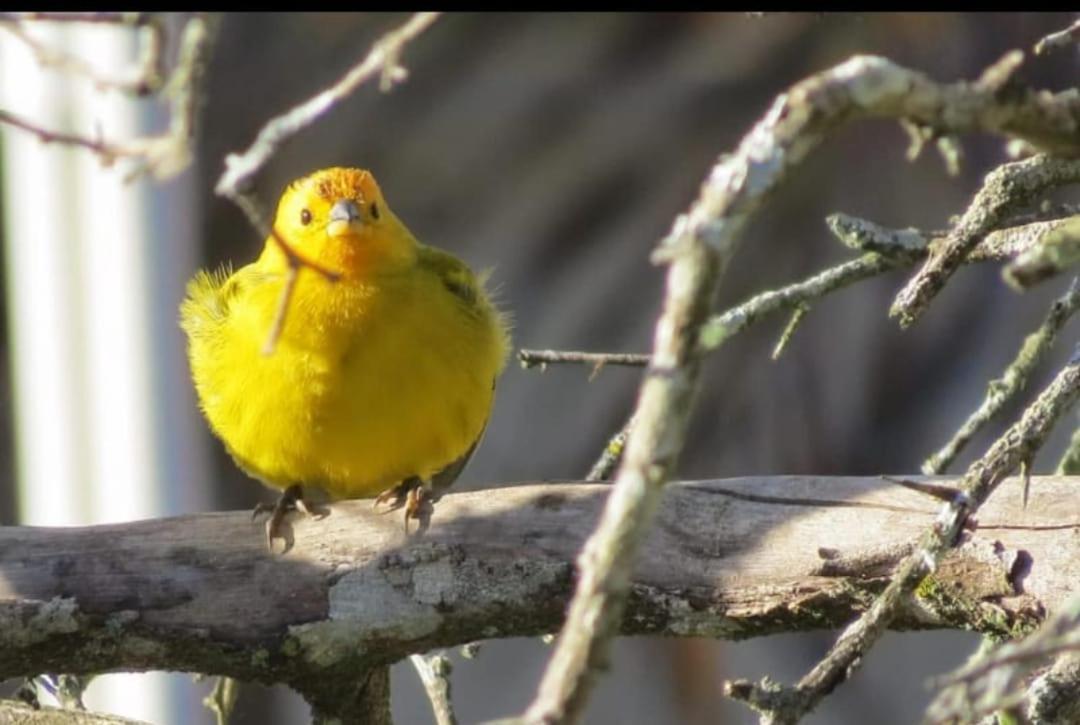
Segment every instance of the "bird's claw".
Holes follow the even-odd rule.
[[[273,541],[279,538],[285,540],[285,548],[282,553],[288,550],[290,545],[289,538],[282,532],[285,516],[292,511],[298,511],[308,516],[316,516],[315,512],[304,498],[301,486],[293,485],[285,489],[274,505],[263,501],[257,503],[252,514],[252,520],[257,519],[260,515],[270,513],[265,526],[267,547],[270,552],[274,552]]]
[[[428,528],[433,508],[431,497],[426,486],[423,481],[415,477],[412,477],[384,491],[374,499],[373,508],[377,508],[384,504],[390,504],[383,513],[389,513],[404,507],[404,526],[406,535],[409,535],[409,520],[414,519],[418,521],[417,535]]]

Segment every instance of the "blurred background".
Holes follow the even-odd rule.
[[[256,186],[265,205],[272,206],[286,182],[325,166],[371,168],[394,210],[422,241],[451,250],[476,268],[491,267],[501,306],[513,313],[515,346],[647,352],[662,290],[663,270],[649,265],[648,253],[692,199],[718,154],[732,149],[777,94],[804,77],[861,53],[882,55],[944,81],[975,78],[994,60],[1074,21],[1067,14],[769,14],[547,15],[445,15],[405,51],[409,81],[384,95],[371,83],[279,152]],[[265,121],[325,87],[366,54],[372,41],[407,17],[396,14],[225,15],[210,67],[195,164],[164,185],[143,178],[128,186],[86,152],[43,144],[19,130],[3,130],[3,313],[0,322],[0,522],[63,525],[252,506],[265,493],[233,465],[198,414],[176,317],[185,282],[197,267],[251,261],[263,245],[236,208],[211,193],[227,153],[246,148]],[[903,333],[885,315],[903,272],[862,283],[817,303],[781,359],[768,356],[786,318],[768,320],[736,338],[710,359],[680,470],[683,479],[766,474],[913,474],[975,406],[1068,281],[1057,279],[1020,296],[1004,286],[995,267],[963,268],[919,324]],[[940,229],[963,210],[985,173],[1006,159],[999,138],[963,137],[963,172],[950,178],[932,148],[913,164],[904,160],[907,138],[895,123],[867,122],[846,128],[809,159],[751,223],[721,291],[721,308],[848,258],[824,227],[824,216],[839,210],[887,225]],[[526,371],[512,364],[502,380],[486,440],[456,488],[480,488],[553,478],[581,478],[633,407],[640,372],[610,367],[590,382],[585,367]],[[835,636],[825,632],[735,642],[623,638],[587,713],[588,723],[754,723],[749,711],[721,699],[718,686],[725,676],[793,680],[813,665]],[[904,723],[918,720],[930,696],[925,680],[964,661],[978,640],[965,632],[890,633],[856,676],[807,720],[819,723]],[[0,40],[0,108],[90,134],[99,125],[111,139],[160,130],[166,118],[154,101],[135,102],[38,66],[21,42]],[[533,695],[549,649],[533,639],[489,643],[473,661],[454,657],[454,701],[463,724],[519,712]],[[92,686],[88,704],[157,722],[211,723],[199,701],[211,684],[178,674],[105,676]],[[104,65],[129,65],[136,51],[130,35],[114,28],[39,27],[34,35]],[[234,722],[303,722],[307,707],[286,688],[243,687]],[[398,724],[432,722],[431,711],[410,664],[393,669],[394,709]],[[1023,79],[1056,90],[1075,84],[1078,55],[1069,50],[1028,62]],[[1075,424],[1074,417],[1046,445],[1034,469],[1052,471]],[[1029,392],[1037,391],[1071,351],[1076,331],[1069,329]],[[1002,420],[978,437],[953,470],[978,456],[1009,421]]]

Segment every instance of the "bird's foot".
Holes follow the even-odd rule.
[[[285,543],[284,554],[291,546],[290,538],[283,533],[283,528],[285,516],[292,511],[299,511],[307,516],[317,517],[318,515],[304,498],[301,485],[292,485],[284,490],[275,504],[260,502],[255,506],[252,516],[253,520],[265,513],[270,513],[265,525],[267,547],[273,553],[273,539],[283,539]]]
[[[427,484],[418,477],[413,476],[384,491],[375,498],[373,506],[376,508],[384,504],[390,504],[384,513],[389,513],[404,507],[404,525],[406,534],[409,534],[409,520],[414,519],[418,521],[417,535],[428,529],[433,511],[433,501]]]

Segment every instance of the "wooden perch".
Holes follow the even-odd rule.
[[[399,516],[379,516],[366,501],[337,503],[323,519],[292,518],[286,555],[267,553],[260,525],[238,511],[80,528],[0,527],[0,679],[40,673],[154,669],[194,671],[293,686],[314,704],[368,686],[364,674],[415,652],[491,638],[540,634],[558,629],[573,586],[575,556],[597,519],[608,485],[567,483],[518,486],[448,495],[439,502],[429,531],[406,539]],[[776,632],[837,627],[852,618],[883,586],[891,567],[941,508],[936,499],[878,478],[827,478],[794,476],[670,484],[636,569],[623,633],[742,638]],[[977,528],[924,583],[895,627],[965,628],[1010,635],[1031,628],[1063,601],[1080,576],[1075,540],[1080,521],[1075,477],[1033,478],[1029,505],[1022,510],[1020,479],[1010,479],[980,512]]]

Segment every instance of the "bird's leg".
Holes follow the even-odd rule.
[[[315,516],[314,512],[303,496],[302,486],[295,484],[285,489],[274,505],[262,501],[256,505],[252,516],[253,520],[263,513],[271,513],[266,523],[266,537],[268,549],[273,552],[273,539],[278,538],[285,538],[281,531],[285,515],[292,511],[297,510],[308,516]]]
[[[418,533],[422,532],[428,528],[433,507],[430,489],[430,483],[416,476],[411,476],[400,483],[382,492],[374,501],[375,507],[388,503],[390,504],[385,513],[392,512],[404,507],[404,522],[406,534],[408,534],[410,518],[419,521]]]

